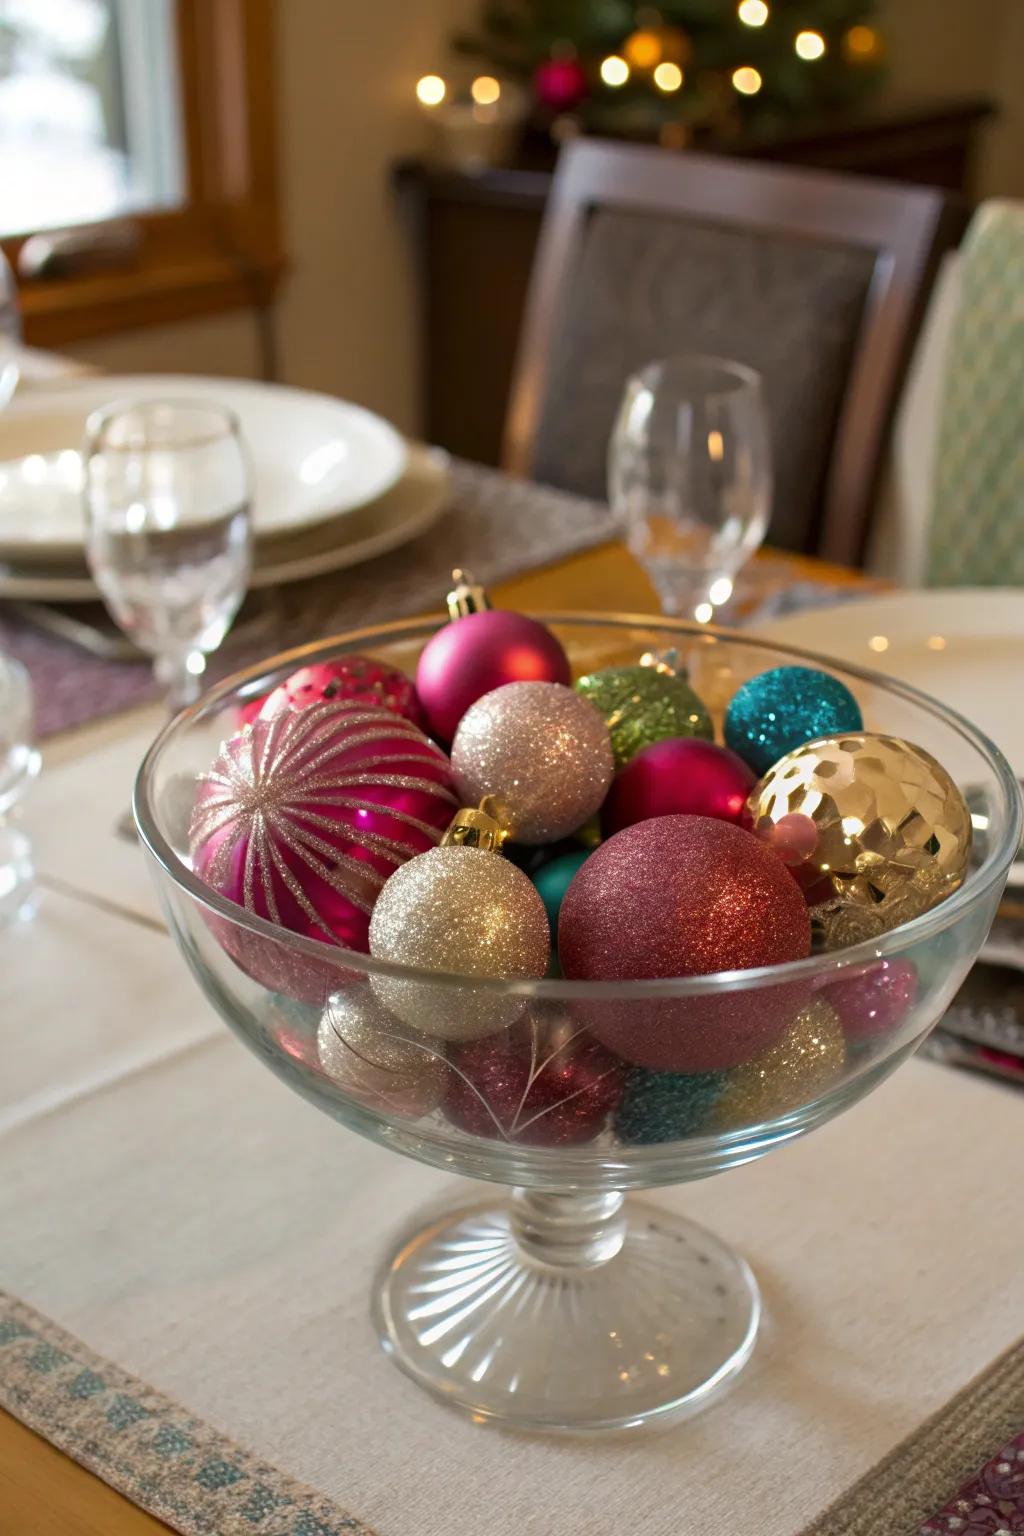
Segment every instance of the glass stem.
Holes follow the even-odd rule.
[[[196,671],[193,656],[202,654],[187,651],[158,655],[154,662],[154,675],[165,693],[169,710],[172,715],[195,702],[201,691],[202,668]]]
[[[615,1257],[622,1248],[625,1234],[624,1195],[619,1191],[595,1194],[548,1193],[518,1188],[512,1194],[511,1229],[522,1254],[533,1263],[561,1269],[595,1268]]]

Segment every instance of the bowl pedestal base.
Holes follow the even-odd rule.
[[[493,1197],[455,1209],[405,1234],[376,1278],[373,1316],[383,1347],[401,1369],[431,1393],[476,1418],[522,1429],[571,1432],[621,1429],[681,1418],[704,1407],[734,1378],[752,1353],[761,1309],[756,1283],[746,1263],[714,1236],[690,1221],[614,1193],[558,1194],[516,1189],[508,1201]]]

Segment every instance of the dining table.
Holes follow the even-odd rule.
[[[397,1536],[570,1532],[688,1536],[710,1531],[839,1536],[1024,1530],[1024,1331],[1019,1210],[1024,1108],[1014,1089],[914,1059],[852,1112],[759,1163],[649,1197],[707,1218],[748,1256],[764,1287],[767,1320],[751,1365],[724,1399],[682,1426],[630,1438],[540,1439],[473,1424],[424,1396],[379,1356],[364,1299],[371,1270],[397,1217],[438,1196],[453,1181],[343,1132],[278,1086],[226,1033],[181,963],[149,884],[142,849],[114,835],[136,769],[163,716],[153,699],[50,731],[22,816],[35,844],[39,899],[34,917],[0,935],[4,1061],[0,1119],[0,1531],[7,1536],[154,1536],[158,1532],[327,1536],[341,1530]],[[534,611],[659,612],[658,598],[624,544],[608,538],[539,566],[523,550],[520,571],[490,588],[496,605]],[[753,564],[775,590],[814,586],[838,598],[878,588],[861,573],[774,551]],[[1007,1523],[965,1524],[974,1497]]]

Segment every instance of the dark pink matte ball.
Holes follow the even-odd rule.
[[[598,847],[573,879],[564,899],[559,917],[558,956],[566,978],[607,981],[696,976],[775,965],[804,958],[810,953],[810,922],[803,896],[778,858],[749,833],[730,823],[703,816],[675,815],[641,822],[620,832]],[[804,981],[780,983],[692,998],[581,1001],[575,1006],[593,1034],[623,1058],[655,1070],[702,1071],[733,1067],[768,1048],[798,1013],[810,992]]]
[[[755,775],[741,759],[729,749],[701,739],[675,738],[657,742],[641,750],[617,775],[602,810],[602,830],[607,838],[623,829],[652,818],[680,814],[703,816],[736,823],[741,821],[748,796],[755,783]]]
[[[444,742],[451,742],[462,716],[483,695],[510,682],[545,681],[569,685],[572,673],[565,651],[553,634],[538,621],[512,611],[486,610],[457,619],[436,632],[423,648],[417,669],[416,688],[433,734]]]

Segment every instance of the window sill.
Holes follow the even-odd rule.
[[[286,266],[283,256],[261,257],[244,270],[231,257],[213,255],[164,266],[23,283],[19,295],[27,344],[44,348],[59,348],[87,338],[241,308],[269,305]]]

